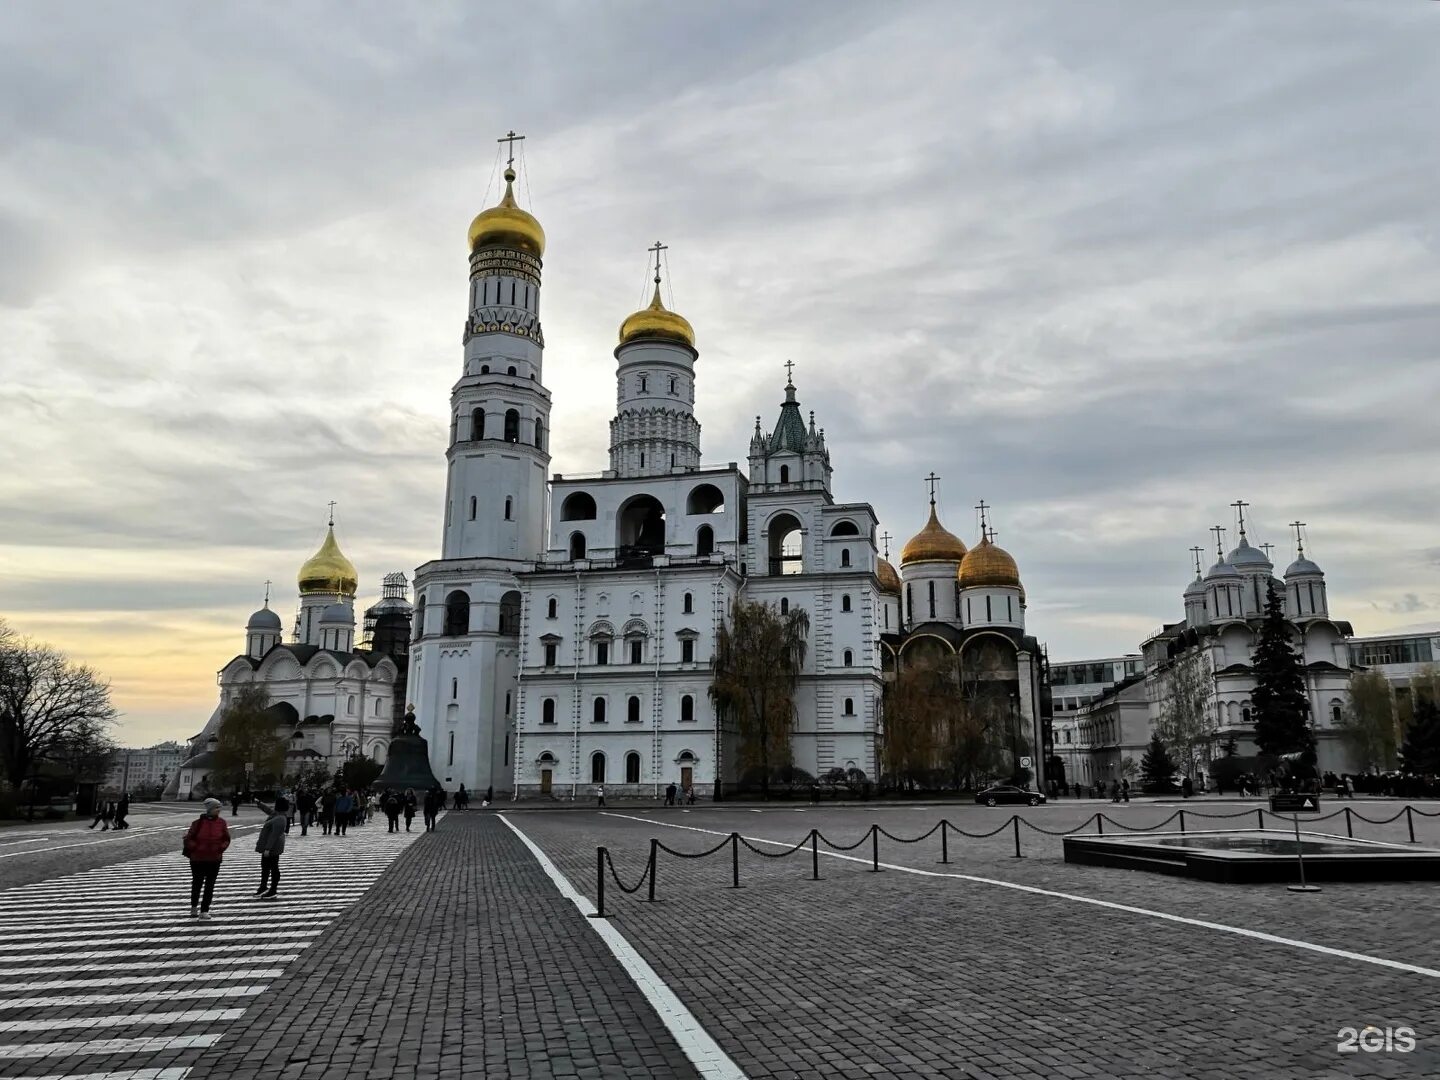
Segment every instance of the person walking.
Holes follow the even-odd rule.
[[[104,800],[96,800],[93,819],[88,828],[94,830],[95,826],[102,823],[105,817],[106,803]]]
[[[261,856],[261,881],[255,896],[260,899],[271,900],[276,899],[280,878],[280,857],[285,847],[290,817],[288,800],[282,795],[276,799],[272,812],[261,829],[256,842],[256,850]]]
[[[493,786],[487,786],[486,794],[484,798],[483,805],[488,806],[493,803]]]
[[[283,798],[287,807],[286,820],[286,832],[288,833],[292,828],[295,822],[297,811],[295,793],[292,791],[288,793],[283,793]],[[277,798],[277,806],[281,800]]]
[[[323,835],[330,835],[334,824],[335,808],[337,797],[335,791],[326,789],[320,796],[320,820]]]
[[[439,811],[444,808],[444,792],[435,788],[426,791],[422,806],[424,817],[425,831],[434,831]]]
[[[206,798],[201,816],[190,825],[183,842],[182,852],[189,861],[191,869],[191,917],[208,921],[215,886],[224,853],[231,841],[228,826],[220,814],[223,804],[216,798]]]
[[[238,813],[241,802],[241,792],[237,789],[232,792],[231,801],[232,817],[238,816]]]
[[[1130,801],[1130,785],[1128,778],[1121,781],[1121,797],[1123,802],[1128,804]]]
[[[298,792],[296,800],[301,829],[301,836],[307,836],[309,827],[313,819],[316,801],[314,795],[310,791],[303,789]]]
[[[456,793],[456,808],[464,812],[468,807],[468,801],[469,795],[462,781]]]
[[[392,789],[387,789],[382,804],[382,808],[387,820],[388,825],[387,832],[392,833],[399,831],[398,820],[402,807],[400,798]]]
[[[334,836],[344,836],[354,810],[354,801],[351,794],[348,790],[342,790],[335,799],[334,806]]]
[[[128,823],[127,819],[130,805],[130,801],[128,793],[122,792],[120,799],[116,805],[113,823],[113,827],[118,830],[128,829]]]
[[[402,800],[406,832],[410,832],[412,823],[417,809],[417,798],[413,788],[407,788]]]
[[[597,807],[603,807],[606,805],[605,800],[605,790],[603,786],[598,786],[595,791],[597,798]]]
[[[664,805],[668,806],[672,806],[676,804],[677,785],[672,782],[667,787],[665,793],[665,800]]]

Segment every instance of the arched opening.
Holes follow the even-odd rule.
[[[485,438],[485,415],[483,407],[472,409],[471,418],[471,440],[481,440]]]
[[[833,527],[830,535],[834,537],[849,536],[859,536],[859,530],[857,526],[853,521],[847,520],[842,520]]]
[[[584,534],[577,531],[571,535],[569,545],[569,557],[572,561],[586,558],[586,540]]]
[[[415,610],[414,629],[414,640],[418,640],[423,636],[426,607],[426,599],[423,595],[418,598]]]
[[[506,411],[504,421],[504,441],[515,443],[519,441],[519,428],[520,418],[518,410],[512,409]]]
[[[699,528],[696,535],[696,557],[706,557],[714,553],[714,534],[710,526],[704,525]]]
[[[469,502],[469,520],[475,520],[477,515],[478,502],[476,496],[471,496]]]
[[[688,515],[703,515],[721,513],[725,511],[724,496],[718,487],[709,483],[699,485],[691,490],[687,498],[687,506],[686,511]]]
[[[591,757],[591,782],[603,784],[606,779],[606,757],[604,753],[600,751],[595,751]]]
[[[632,695],[628,698],[627,705],[627,722],[639,724],[641,720],[640,712],[641,708],[640,697]]]
[[[487,364],[482,364],[480,371],[481,374],[488,374],[490,371],[490,366]]]
[[[592,711],[593,722],[598,724],[606,722],[606,699],[602,697],[596,697],[593,702]]]
[[[543,424],[541,418],[536,418],[534,426],[534,444],[536,448],[543,449]]]
[[[470,599],[467,592],[458,589],[446,597],[443,635],[450,636],[463,635],[469,633],[470,609]]]
[[[504,505],[504,520],[513,520],[513,497],[507,496]]]
[[[623,504],[617,516],[617,555],[623,559],[627,557],[644,557],[664,553],[666,537],[666,516],[662,504],[651,495],[637,495]]]
[[[781,465],[779,470],[781,483],[788,483],[790,478],[789,465]]]
[[[346,710],[347,714],[354,714],[355,710],[355,695],[348,695],[347,700],[347,706]]]
[[[853,666],[853,652],[849,649],[843,650],[843,657],[842,662],[844,667],[849,667]]]
[[[852,716],[855,714],[854,709],[854,703],[853,699],[848,697],[844,699],[844,715],[848,716]]]
[[[693,722],[695,718],[694,713],[694,696],[687,694],[681,696],[680,705],[680,718],[681,722]]]
[[[846,613],[851,612],[852,608],[851,598],[849,594],[842,595],[841,610]]]
[[[632,751],[625,756],[625,783],[630,784],[636,784],[640,783],[641,759],[639,753]]]
[[[783,615],[788,615],[789,611],[789,602],[788,598],[782,598],[780,602],[780,613]]]
[[[521,593],[517,590],[511,590],[503,594],[500,601],[499,614],[499,634],[509,636],[516,636],[520,633]]]
[[[552,619],[557,617],[558,602],[556,598],[552,597],[547,600],[547,618]]]
[[[784,512],[770,521],[768,528],[770,575],[798,574],[803,572],[803,536],[800,523],[794,515]]]
[[[597,516],[597,510],[594,498],[586,492],[576,491],[568,495],[561,504],[561,521],[594,520]]]
[[[847,568],[851,566],[851,554],[849,549],[842,549],[841,554],[840,564],[842,568]]]
[[[551,698],[545,698],[542,703],[542,713],[541,724],[554,724],[556,704],[555,699]]]
[[[682,606],[682,613],[687,614],[693,613],[693,594],[687,592],[683,595]]]
[[[512,376],[517,376],[517,369],[513,364],[507,367],[507,375]],[[512,303],[514,294],[512,285]]]

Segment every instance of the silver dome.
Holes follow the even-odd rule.
[[[262,630],[282,630],[282,622],[278,614],[269,608],[265,607],[253,613],[247,623],[247,629]]]
[[[1323,571],[1311,560],[1302,556],[1294,561],[1285,571],[1285,577],[1288,579],[1295,576],[1308,575],[1323,576]]]
[[[1226,561],[1219,561],[1206,572],[1204,580],[1210,581],[1222,578],[1236,578],[1240,576],[1238,571]]]
[[[1242,538],[1241,542],[1227,557],[1227,562],[1238,568],[1269,569],[1273,565],[1261,549],[1249,545],[1248,541]]]
[[[327,606],[322,613],[320,619],[320,624],[335,624],[354,625],[354,618],[350,608],[346,604],[334,603]]]

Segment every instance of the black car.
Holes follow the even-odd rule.
[[[999,784],[988,787],[976,793],[975,802],[989,806],[995,806],[1001,804],[1023,804],[1034,806],[1046,803],[1046,796],[1042,793],[1012,785]]]

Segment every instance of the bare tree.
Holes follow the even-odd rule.
[[[1348,701],[1338,725],[1341,737],[1360,764],[1362,770],[1377,769],[1387,771],[1395,768],[1399,730],[1398,717],[1390,683],[1383,673],[1371,670],[1353,673],[1348,688]]]
[[[223,711],[217,735],[214,768],[218,777],[229,783],[239,783],[251,772],[254,780],[278,778],[283,771],[287,740],[276,733],[276,719],[268,711],[269,695],[263,686],[252,684],[241,687]]]
[[[1193,777],[1207,766],[1212,756],[1212,741],[1214,734],[1210,713],[1212,678],[1208,660],[1200,649],[1187,652],[1173,661],[1163,675],[1162,690],[1164,696],[1154,732],[1175,756],[1177,764],[1186,776]]]
[[[103,758],[110,746],[106,733],[118,714],[111,703],[109,685],[91,668],[70,661],[50,646],[20,637],[0,621],[0,760],[8,783],[17,788],[42,762],[83,764],[97,757]]]
[[[915,667],[902,670],[887,690],[882,765],[884,771],[902,788],[924,783],[938,767],[944,700],[936,687],[939,680],[934,669],[927,667]]]

